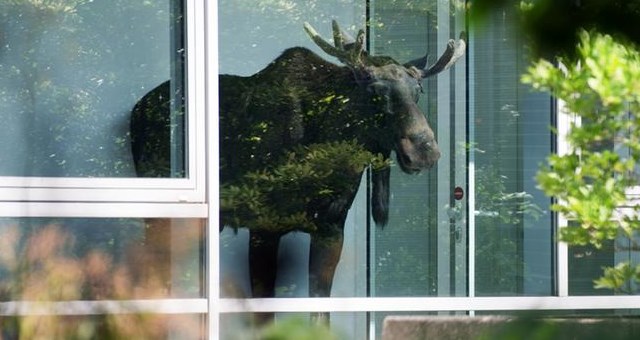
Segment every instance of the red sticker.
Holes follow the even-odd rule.
[[[464,192],[462,188],[460,187],[455,187],[453,193],[455,201],[456,200],[461,200],[464,196]]]

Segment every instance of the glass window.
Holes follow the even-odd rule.
[[[366,28],[366,4],[362,1],[292,1],[275,3],[268,1],[224,1],[219,1],[220,166],[222,222],[225,226],[221,236],[222,295],[228,297],[296,297],[319,296],[365,296],[367,288],[363,280],[366,274],[365,240],[359,236],[366,232],[366,184],[359,186],[365,165],[375,158],[378,151],[368,151],[353,133],[366,131],[365,125],[370,125],[370,117],[357,116],[358,105],[371,105],[346,92],[353,92],[352,71],[316,45],[302,27],[306,20],[328,40],[331,35],[331,19],[335,20],[345,32],[355,37],[355,31]],[[357,247],[343,246],[342,235],[343,223],[358,219],[357,237],[353,228],[344,228],[346,237],[359,238]],[[341,284],[333,281],[333,272],[339,258],[346,274]],[[309,266],[316,266],[315,274],[310,274]],[[319,250],[310,256],[310,246]],[[354,201],[358,187],[363,190]],[[354,209],[347,215],[349,206],[359,207]]]
[[[626,263],[632,268],[636,267],[640,262],[640,252],[638,249],[638,237],[636,234],[632,239],[621,233],[615,240],[606,240],[600,248],[590,245],[581,246],[575,245],[568,246],[568,287],[570,295],[637,295],[638,289],[637,283],[632,280],[628,280],[620,276],[613,276],[622,283],[619,288],[615,289],[596,287],[596,280],[605,276],[605,269],[615,267],[622,263]]]
[[[221,276],[223,297],[362,297],[514,295],[548,295],[554,292],[553,216],[548,211],[550,200],[537,190],[534,177],[539,165],[552,150],[552,100],[548,95],[536,94],[520,83],[520,75],[528,64],[524,41],[516,32],[513,12],[498,13],[473,35],[473,46],[465,52],[464,45],[469,42],[464,11],[453,2],[354,1],[290,2],[279,7],[270,2],[223,1],[219,1],[220,84]],[[450,63],[450,67],[436,67],[433,75],[426,67]]]
[[[204,39],[193,32],[204,32],[203,3],[189,0],[111,1],[64,0],[0,1],[0,115],[4,122],[0,145],[0,289],[0,338],[89,338],[100,337],[129,338],[203,338],[207,323],[207,248],[207,218],[204,131],[204,75],[195,72],[204,68]]]
[[[381,301],[403,301],[401,312],[412,310],[433,311],[395,297],[425,298],[418,303],[470,301],[482,312],[493,308],[516,309],[536,301],[548,308],[564,309],[567,282],[570,295],[597,295],[591,288],[594,264],[608,264],[621,257],[636,259],[636,254],[611,245],[602,252],[579,248],[570,248],[568,262],[562,246],[556,251],[556,218],[549,210],[551,200],[537,189],[536,172],[558,145],[550,127],[556,124],[556,102],[547,94],[536,92],[521,83],[520,76],[529,65],[530,57],[526,41],[517,28],[515,9],[498,10],[470,31],[464,11],[456,1],[242,1],[220,0],[218,4],[219,82],[220,260],[221,322],[231,326],[220,334],[230,337],[235,329],[252,332],[261,324],[297,311],[286,298],[305,298],[301,311],[352,301],[332,298],[366,297],[362,312],[302,312],[304,321],[329,318],[335,331],[345,324],[357,325],[346,329],[359,337],[380,333],[383,315],[376,304]],[[569,300],[584,309],[600,307],[597,300]],[[466,314],[454,306],[439,314]],[[497,297],[498,307],[479,297]]]
[[[366,323],[367,319],[367,313],[353,313],[337,312],[332,314],[332,320],[340,320],[336,322],[333,322],[330,328],[325,325],[311,323],[308,316],[302,313],[278,313],[277,318],[278,322],[259,329],[251,327],[252,321],[261,316],[255,313],[247,313],[227,314],[222,317],[222,323],[227,326],[220,333],[220,339],[224,340],[245,339],[276,339],[294,337],[292,338],[331,339],[367,339]]]
[[[108,338],[123,339],[204,339],[203,329],[205,324],[203,315],[196,315],[130,314],[116,314],[114,315],[80,316],[46,316],[40,315],[16,317],[6,317],[0,318],[0,336],[11,339],[20,338],[74,339]]]
[[[331,168],[349,157],[352,152],[361,149],[361,145],[351,143],[354,137],[339,137],[344,124],[358,125],[358,121],[326,122],[327,126],[311,126],[308,121],[313,118],[318,124],[324,124],[317,118],[349,100],[342,90],[331,86],[351,87],[351,83],[337,84],[338,80],[329,73],[341,73],[340,77],[350,76],[350,70],[337,71],[339,62],[321,50],[303,30],[306,20],[326,38],[331,37],[331,19],[335,19],[344,30],[354,36],[354,29],[365,28],[365,3],[344,1],[295,1],[276,3],[265,1],[219,1],[220,130],[222,221],[226,226],[221,235],[222,295],[229,297],[307,297],[315,280],[308,277],[310,243],[318,235],[318,247],[327,247],[325,252],[331,268],[340,255],[342,220],[355,217],[336,216],[328,229],[314,233],[318,213],[307,211],[306,206],[319,206],[326,212],[329,200],[343,194],[347,209],[353,199],[350,193],[357,189],[364,163],[353,165],[357,170]],[[365,294],[366,286],[350,277],[342,295]],[[357,270],[364,275],[362,245],[357,249],[351,249],[351,258],[358,258],[361,262],[347,270]],[[340,188],[341,192],[334,192],[331,181],[346,181],[350,187]],[[366,197],[362,198],[359,219],[366,222]],[[361,150],[361,159],[374,156]],[[257,194],[255,206],[251,201],[252,190]],[[329,129],[335,129],[335,137],[328,137]],[[322,167],[342,177],[330,176]],[[307,178],[296,183],[292,176]],[[346,212],[345,207],[337,207],[339,214]],[[330,295],[326,290],[317,296]],[[314,201],[308,204],[304,202],[306,198]],[[327,228],[325,221],[319,228]],[[258,176],[263,171],[266,177]]]
[[[603,267],[613,267],[619,262],[615,260],[623,260],[622,256],[618,252],[614,251],[614,241],[604,242],[602,247],[598,249],[592,246],[569,246],[569,295],[612,295],[613,292],[609,289],[597,289],[594,287],[596,279],[600,278],[603,274]]]
[[[440,155],[433,167],[411,176],[400,166],[391,164],[389,180],[389,222],[384,228],[370,227],[371,241],[370,263],[373,267],[370,283],[372,296],[464,296],[468,294],[467,251],[467,189],[466,138],[466,58],[460,58],[450,69],[431,77],[425,78],[423,82],[423,93],[418,103],[437,139]],[[404,62],[426,55],[428,62],[434,62],[443,52],[450,39],[458,39],[466,29],[464,12],[453,3],[438,1],[426,1],[409,5],[404,2],[374,1],[371,12],[374,24],[371,30],[373,54],[387,55]],[[461,190],[462,196],[454,198],[454,190]]]
[[[124,219],[74,218],[3,218],[0,223],[0,301],[40,301],[121,300],[176,298],[204,298],[204,247],[204,221],[197,219]]]
[[[0,176],[39,177],[185,177],[187,173],[185,102],[185,56],[183,2],[164,0],[140,1],[108,1],[57,0],[53,1],[4,1],[0,3],[0,114],[4,123],[0,143]]]
[[[466,133],[464,43],[447,44],[464,30],[464,15],[448,4],[430,0],[408,12],[404,2],[353,1],[293,2],[281,9],[270,2],[220,1],[220,157],[222,222],[225,227],[221,237],[223,297],[449,296],[466,294],[466,201],[452,199],[455,186],[466,188]],[[371,54],[366,57],[358,48],[368,48]],[[441,55],[441,62],[427,72]],[[303,28],[306,20],[314,28]],[[363,30],[359,47],[358,30]],[[442,67],[449,62],[452,69]]]
[[[621,232],[614,240],[606,240],[600,248],[590,245],[581,246],[573,245],[568,246],[568,261],[569,279],[568,286],[570,295],[602,295],[625,294],[634,294],[638,291],[636,282],[626,280],[620,289],[595,288],[595,281],[605,275],[605,268],[611,268],[624,262],[629,264],[633,268],[640,262],[637,233],[631,238]],[[631,155],[629,148],[611,139],[606,139],[589,149],[595,152],[612,151],[618,153],[622,159],[628,159]],[[633,202],[637,186],[628,189],[627,199]],[[630,212],[627,207],[622,206],[618,211],[620,218]],[[578,124],[587,126],[590,122],[585,118],[579,120]],[[569,221],[568,225],[573,228],[577,225],[575,221]],[[631,112],[627,118],[631,119]]]
[[[535,92],[527,86],[521,84],[520,77],[529,65],[525,41],[517,29],[514,12],[506,10],[495,12],[474,31],[470,65],[472,74],[470,103],[471,107],[470,118],[474,136],[470,141],[471,155],[474,167],[475,195],[474,219],[475,237],[475,276],[476,296],[507,295],[548,295],[554,292],[554,231],[553,218],[549,211],[550,200],[536,187],[535,174],[553,148],[551,127],[554,117],[551,97],[546,94]]]

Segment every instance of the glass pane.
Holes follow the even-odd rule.
[[[256,324],[255,320],[260,319],[261,315],[254,313],[225,314],[221,316],[221,324],[225,325],[220,331],[220,339],[225,340],[260,339],[312,339],[333,340],[368,339],[366,331],[368,323],[367,313],[331,313],[331,326],[314,323],[306,313],[277,313],[276,322],[265,325]]]
[[[465,137],[465,87],[464,64],[455,74],[438,66],[427,72],[440,55],[453,65],[461,54],[460,43],[444,54],[450,38],[457,37],[464,28],[464,15],[448,2],[427,1],[407,11],[408,2],[346,1],[292,1],[275,4],[270,1],[219,1],[220,62],[220,138],[222,241],[221,265],[224,297],[280,297],[466,295],[466,201],[452,199],[453,187],[466,188]],[[372,53],[365,55],[353,40],[362,28],[362,46]],[[314,29],[303,29],[304,21],[309,21]],[[316,30],[322,38],[310,39]],[[332,18],[340,26],[332,29]]]
[[[0,336],[4,339],[121,339],[204,339],[205,320],[204,316],[200,315],[124,314],[96,316],[37,316],[15,317],[0,317]]]
[[[222,223],[226,226],[221,235],[222,296],[231,297],[366,296],[366,242],[367,212],[366,181],[361,181],[364,168],[381,150],[366,149],[362,136],[371,126],[371,116],[367,117],[358,106],[371,105],[359,97],[367,91],[354,85],[351,70],[319,48],[304,31],[303,26],[306,20],[326,38],[331,37],[331,18],[352,36],[357,29],[365,29],[366,7],[365,1],[316,1],[298,0],[283,2],[244,0],[220,0],[219,4],[220,131]]]
[[[615,281],[620,282],[620,288],[615,289],[607,288],[596,288],[596,280],[605,276],[605,268],[612,268],[622,263],[628,263],[631,269],[639,265],[640,261],[640,252],[637,245],[638,239],[637,235],[630,239],[621,233],[615,240],[605,241],[600,248],[590,245],[581,246],[573,245],[569,246],[568,262],[569,268],[569,295],[591,295],[638,294],[638,288],[637,283],[632,280],[630,276],[625,278],[620,275],[615,276]]]
[[[37,218],[10,219],[0,220],[0,301],[51,301],[171,298],[195,298],[204,296],[203,221],[195,219],[44,219]]]
[[[0,136],[0,176],[85,177],[185,177],[185,164],[183,4],[181,0],[114,1],[59,0],[47,1],[0,1],[0,115],[3,122],[3,132]]]
[[[389,222],[384,228],[372,228],[370,262],[373,267],[370,283],[372,296],[465,296],[467,292],[467,275],[466,198],[463,193],[466,188],[466,108],[466,81],[463,57],[449,71],[424,79],[423,93],[418,104],[436,135],[441,155],[434,167],[410,177],[401,167],[391,165],[390,178]],[[389,55],[398,60],[406,61],[418,58],[426,53],[428,60],[435,61],[442,53],[449,40],[458,37],[465,28],[464,13],[447,1],[425,1],[413,3],[410,12],[406,2],[373,1],[371,9],[375,23],[370,30],[372,34],[372,49],[375,54]],[[455,187],[461,190],[462,196],[454,198]]]
[[[603,267],[613,267],[617,264],[614,260],[617,254],[614,250],[614,241],[604,242],[602,247],[598,249],[593,246],[569,246],[569,295],[610,295],[614,293],[609,289],[596,289],[594,281],[604,275]]]
[[[622,283],[618,289],[604,288],[596,288],[596,280],[605,276],[605,268],[612,268],[625,263],[634,269],[640,262],[640,250],[638,246],[639,236],[636,232],[631,239],[621,230],[615,240],[605,240],[599,249],[590,244],[584,246],[570,245],[568,249],[569,281],[569,295],[603,295],[626,294],[638,294],[638,286],[634,279],[631,279],[632,275],[625,278],[617,274],[615,281]],[[618,153],[624,161],[632,156],[632,151],[617,140],[606,138],[589,148],[595,152],[611,151]],[[584,117],[581,121],[582,126],[590,126],[592,122]],[[628,131],[620,133],[619,139],[624,140],[629,138]],[[580,226],[577,221],[569,221],[569,227],[575,228]],[[627,214],[625,207],[619,210],[621,218]],[[628,196],[629,200],[636,199]],[[630,112],[628,119],[632,119]],[[624,272],[620,269],[619,273]]]
[[[471,64],[474,80],[471,84],[473,93],[472,111],[475,136],[471,143],[475,169],[473,175],[475,179],[475,230],[476,296],[503,295],[548,295],[553,293],[553,250],[554,230],[549,208],[550,200],[536,187],[535,174],[552,149],[552,136],[549,128],[553,118],[551,100],[548,95],[536,92],[519,82],[521,75],[529,63],[524,40],[518,33],[515,14],[508,10],[494,12],[475,32]]]

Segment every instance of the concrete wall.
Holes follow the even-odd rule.
[[[640,339],[640,318],[564,318],[560,319],[542,318],[511,318],[491,316],[477,317],[450,317],[392,316],[385,318],[382,336],[382,340],[411,340],[434,339],[444,340],[463,339],[584,339],[605,339],[609,340],[626,339]]]

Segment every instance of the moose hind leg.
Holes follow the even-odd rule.
[[[342,229],[333,234],[329,235],[311,235],[309,266],[309,297],[330,297],[335,270],[339,261],[343,244],[343,236]],[[329,313],[317,313],[312,315],[312,319],[317,322],[329,322]]]
[[[280,238],[279,234],[251,231],[249,245],[249,262],[250,278],[253,298],[264,298],[275,297],[275,284],[277,271],[278,251]],[[273,313],[260,313],[255,316],[255,321],[259,324],[264,324],[273,321],[274,316]]]

